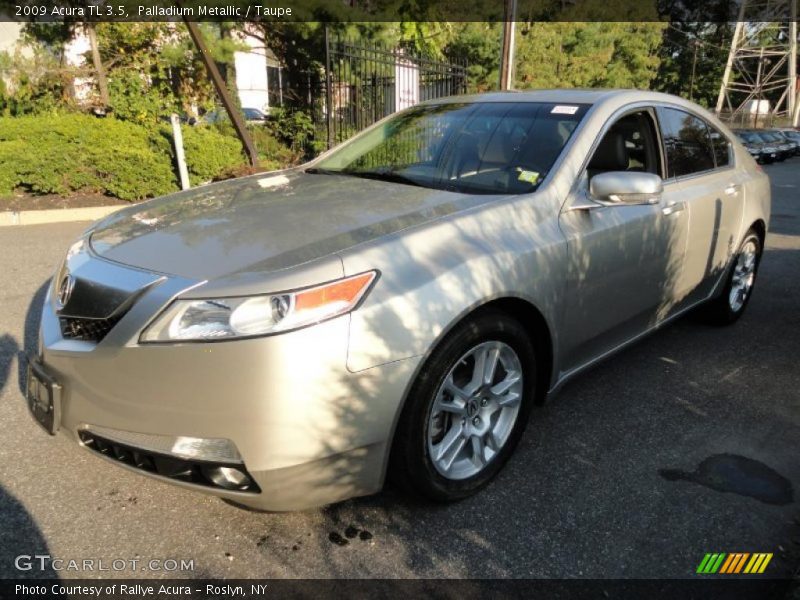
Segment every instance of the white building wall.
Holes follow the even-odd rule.
[[[87,65],[86,54],[91,51],[91,45],[88,36],[82,28],[76,28],[72,39],[67,42],[64,47],[64,59],[66,64],[73,67],[83,67]],[[73,85],[75,100],[81,103],[89,102],[95,92],[94,77],[75,77],[73,80]]]
[[[267,69],[267,58],[265,50],[261,48],[261,44],[256,38],[246,35],[243,40],[251,49],[247,52],[237,51],[234,55],[237,89],[241,107],[256,108],[266,112],[269,108]]]

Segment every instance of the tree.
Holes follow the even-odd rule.
[[[648,88],[657,71],[660,62],[658,51],[665,24],[656,22],[582,22],[532,23],[520,23],[517,35],[515,69],[516,86],[522,88],[589,87]]]
[[[654,82],[654,89],[688,98],[706,107],[713,107],[717,98],[724,70],[732,34],[731,24],[724,22],[674,22],[664,33],[661,51],[661,63]]]

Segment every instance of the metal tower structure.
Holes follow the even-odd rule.
[[[767,125],[781,121],[797,126],[800,106],[798,102],[797,82],[797,0],[740,0],[741,4],[716,106],[716,114],[722,119],[739,125],[758,126],[759,121]]]

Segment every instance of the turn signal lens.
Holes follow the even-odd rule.
[[[296,293],[294,307],[296,311],[310,311],[323,309],[327,312],[355,306],[371,284],[375,277],[375,272],[369,272],[346,279]]]

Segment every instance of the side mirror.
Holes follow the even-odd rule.
[[[643,172],[621,171],[614,171],[597,174],[590,181],[589,189],[591,200],[605,206],[618,205],[630,205],[655,204],[659,202],[660,195],[663,191],[663,180],[657,175]]]

